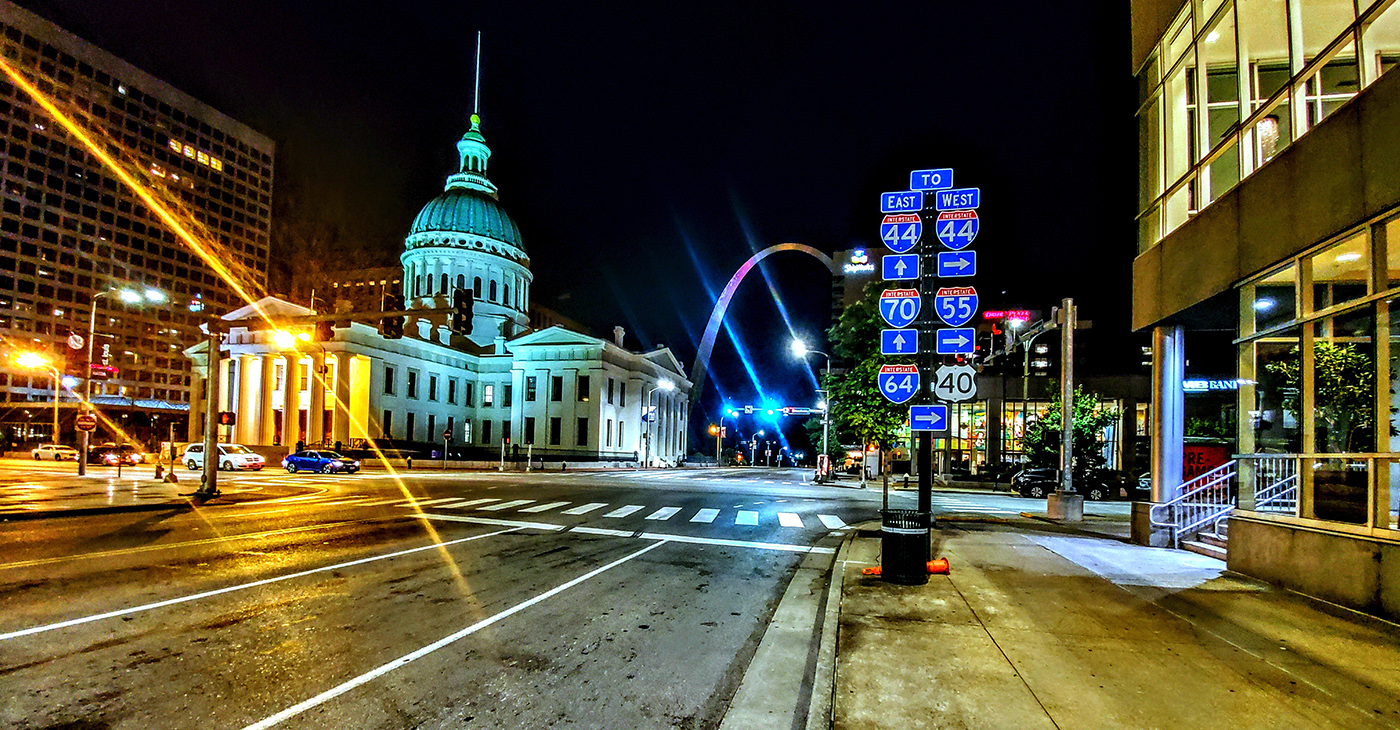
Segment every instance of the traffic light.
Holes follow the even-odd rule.
[[[404,317],[398,314],[382,317],[379,323],[379,333],[386,339],[398,339],[403,337],[404,329]],[[405,310],[404,300],[401,294],[391,294],[384,297],[382,311],[389,312],[398,312]]]
[[[453,304],[454,310],[450,316],[450,328],[454,333],[464,336],[469,336],[472,330],[472,326],[474,298],[472,292],[464,289],[456,289],[453,294]]]
[[[328,342],[334,339],[333,323],[330,321],[321,321],[315,323],[315,339],[319,342]]]

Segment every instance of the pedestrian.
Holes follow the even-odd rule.
[[[342,443],[339,439],[334,442],[334,449],[337,453],[341,452],[342,448]]]
[[[305,450],[305,443],[301,440],[297,440],[295,447],[295,451],[300,452]]]

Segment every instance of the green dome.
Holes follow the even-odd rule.
[[[518,227],[497,201],[481,192],[458,187],[450,187],[428,203],[416,217],[411,226],[410,235],[428,232],[443,232],[473,234],[502,241],[524,251]]]

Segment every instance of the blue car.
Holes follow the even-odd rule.
[[[360,462],[343,456],[333,451],[320,451],[306,450],[289,455],[282,460],[283,467],[290,473],[295,473],[299,471],[311,471],[328,474],[333,473],[352,473],[358,471],[360,467]]]

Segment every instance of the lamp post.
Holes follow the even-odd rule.
[[[651,413],[652,418],[647,421],[645,463],[650,468],[650,463],[651,449],[654,438],[652,434],[654,424],[655,424],[659,415],[659,407],[656,411]],[[658,390],[671,392],[675,386],[674,382],[668,379],[661,379],[656,386],[648,390],[645,403],[649,411],[652,407],[652,395]]]
[[[87,367],[84,375],[85,383],[85,408],[92,410],[92,373],[97,299],[115,292],[121,301],[130,305],[138,304],[144,301],[156,304],[165,303],[168,297],[162,292],[152,288],[146,288],[143,293],[130,289],[109,288],[95,293],[91,296],[89,325],[87,345]],[[85,474],[90,442],[90,432],[83,430],[81,445],[78,472],[80,476]]]
[[[825,389],[820,388],[816,391],[823,396],[822,415],[823,434],[822,445],[822,454],[818,457],[819,466],[823,460],[827,462],[825,470],[819,467],[819,475],[823,481],[830,470],[829,459],[829,445],[830,405],[829,392]],[[804,360],[808,354],[818,354],[826,358],[824,384],[830,380],[831,359],[829,354],[819,351],[809,349],[803,340],[795,338],[790,345],[794,356]]]
[[[51,436],[53,443],[59,444],[59,407],[62,376],[54,366],[43,356],[37,353],[27,352],[16,356],[16,364],[27,369],[48,369],[54,380],[53,427]]]

